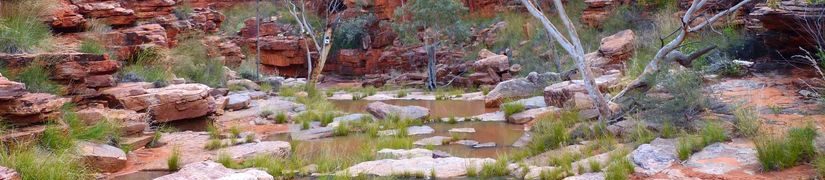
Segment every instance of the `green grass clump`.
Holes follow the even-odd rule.
[[[297,93],[301,91],[299,87],[287,86],[281,86],[278,92],[278,95],[285,97],[294,97]]]
[[[168,69],[168,65],[162,63],[166,56],[164,52],[158,48],[146,48],[140,50],[129,59],[127,61],[125,65],[120,72],[119,76],[121,81],[130,82],[136,81],[164,83],[171,79],[172,75]]]
[[[743,136],[748,137],[753,137],[758,134],[761,123],[758,118],[758,115],[753,108],[737,108],[734,112],[735,122],[735,126],[738,133]]]
[[[643,122],[638,122],[636,126],[633,130],[631,136],[632,140],[638,144],[645,144],[650,142],[651,141],[656,138],[655,134],[649,130]]]
[[[3,146],[7,148],[0,149],[0,165],[6,167],[16,170],[23,180],[37,180],[41,179],[60,180],[89,179],[94,179],[91,170],[86,167],[80,158],[68,152],[57,152],[41,149],[35,146],[31,146],[26,144],[19,144],[12,146]]]
[[[50,27],[40,19],[41,15],[47,15],[51,6],[54,2],[47,0],[11,0],[9,1],[4,1],[3,6],[0,6],[0,35],[0,52],[9,53],[20,53],[33,52],[38,49],[45,48],[49,45],[49,41],[52,37]]]
[[[213,57],[209,57],[208,54],[207,46],[202,43],[200,35],[192,34],[185,34],[181,36],[178,46],[177,46],[171,50],[171,57],[176,60],[173,69],[174,73],[179,77],[184,78],[190,81],[207,85],[211,87],[222,87],[225,83],[224,70],[224,66],[223,62]]]
[[[704,146],[703,142],[702,144],[702,139],[697,136],[689,135],[679,138],[679,141],[677,145],[677,153],[680,160],[687,160],[693,152],[695,152],[701,150]]]
[[[43,133],[40,137],[40,145],[52,151],[61,152],[69,149],[75,147],[75,141],[71,137],[70,132],[65,131],[57,125],[48,125]]]
[[[674,127],[673,123],[669,121],[665,121],[663,124],[662,130],[660,131],[660,135],[664,138],[672,138],[677,136],[678,130]]]
[[[104,45],[98,41],[90,38],[86,38],[82,40],[79,48],[79,52],[93,54],[102,55],[106,53],[106,49]]]
[[[634,165],[626,158],[619,158],[611,163],[607,168],[605,172],[605,179],[608,180],[624,180],[629,179],[629,175],[634,172]]]
[[[728,138],[726,134],[725,135],[725,131],[719,124],[711,122],[707,122],[702,130],[700,135],[702,139],[703,146],[706,146],[714,143],[726,141]]]
[[[764,170],[779,170],[795,166],[803,162],[814,160],[815,152],[813,141],[817,134],[813,126],[810,125],[802,128],[793,128],[788,131],[785,138],[781,138],[766,136],[759,137],[755,140],[757,152],[757,157]]]
[[[215,125],[214,123],[209,123],[206,128],[206,130],[210,137],[210,139],[220,139],[221,137],[221,133]]]
[[[480,177],[486,178],[501,177],[509,175],[509,171],[507,168],[508,162],[508,158],[505,156],[501,156],[493,163],[487,163],[483,165],[480,174],[479,172]]]
[[[815,167],[817,173],[817,177],[821,178],[825,177],[825,155],[820,154],[815,158],[813,162],[813,166]]]
[[[279,112],[275,117],[275,119],[276,123],[281,124],[286,123],[287,121],[287,115],[283,112]]]
[[[264,92],[271,92],[273,90],[273,86],[269,83],[261,83],[259,86],[261,91]]]
[[[219,149],[223,147],[225,147],[224,146],[223,142],[219,139],[210,139],[206,145],[205,145],[204,149],[209,150],[214,150]]]
[[[227,152],[226,152],[223,151],[218,153],[216,161],[217,162],[221,164],[225,167],[230,168],[237,168],[241,167],[240,164],[233,159],[232,159],[231,155]]]
[[[238,138],[240,137],[241,129],[237,126],[233,126],[228,130],[230,130],[231,138]]]
[[[406,97],[409,93],[405,90],[401,89],[403,90],[398,90],[396,94],[397,99],[398,98],[401,98]]]
[[[266,118],[275,113],[271,110],[267,109],[266,110],[260,111],[258,115],[260,116],[258,117],[265,118]]]
[[[329,123],[332,123],[335,117],[335,113],[329,112],[324,112],[319,116],[319,120],[321,124],[322,127],[326,127]]]
[[[174,171],[180,169],[180,151],[178,147],[174,147],[172,150],[171,155],[168,157],[167,162],[167,168]]]
[[[333,129],[333,135],[336,136],[346,136],[350,133],[351,129],[349,124],[347,123],[341,122],[340,124]]]
[[[505,117],[509,117],[514,114],[521,112],[525,110],[525,106],[523,104],[517,103],[509,103],[501,105],[501,110],[505,113]]]

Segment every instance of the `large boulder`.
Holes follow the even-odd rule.
[[[79,8],[75,5],[67,3],[58,3],[54,10],[45,17],[45,22],[51,27],[56,30],[71,31],[77,31],[81,30],[87,21],[79,12]]]
[[[555,73],[549,73],[539,74],[532,71],[527,77],[508,80],[500,83],[485,96],[485,107],[498,107],[505,98],[522,98],[531,96],[542,90],[550,81],[557,81],[561,79],[560,75]]]
[[[70,101],[68,99],[50,94],[42,93],[27,93],[18,98],[7,101],[0,101],[0,117],[3,117],[3,124],[16,125],[26,125],[45,122],[50,119],[56,118],[59,114],[59,110],[65,103]]]
[[[27,93],[25,89],[25,85],[22,83],[11,81],[6,78],[1,74],[0,75],[0,101],[10,100],[21,96]]]
[[[238,179],[261,180],[274,180],[274,177],[261,170],[253,168],[237,170],[227,168],[220,164],[212,161],[205,161],[188,164],[178,171],[174,173],[156,178],[155,180],[202,180],[225,179]]]
[[[227,100],[224,108],[228,110],[237,110],[246,108],[250,105],[251,101],[251,97],[247,94],[232,94],[227,97]]]
[[[734,142],[726,143],[718,143],[712,144],[693,154],[684,164],[686,166],[691,168],[695,171],[709,174],[720,175],[725,174],[732,171],[741,170],[756,171],[759,164],[756,151],[752,143],[746,142],[735,142],[738,140],[734,140]]]
[[[108,40],[107,45],[116,51],[116,55],[120,57],[130,57],[145,45],[153,45],[161,47],[167,47],[170,45],[166,28],[159,24],[146,24],[110,32],[105,35]]]
[[[144,89],[147,85],[143,83],[133,83],[121,85],[104,90],[103,94],[112,98],[116,102],[112,102],[126,109],[142,112],[144,111],[152,115],[156,122],[165,122],[202,117],[214,112],[215,110],[215,101],[213,97],[208,94],[211,88],[202,84],[184,84],[172,85],[161,88]]]
[[[375,102],[368,104],[367,109],[368,112],[377,118],[384,119],[392,115],[398,116],[403,119],[423,119],[429,116],[429,109],[423,107],[417,106],[396,106],[381,102]]]
[[[659,147],[649,144],[643,144],[631,153],[631,158],[633,162],[636,166],[640,168],[642,172],[646,174],[651,175],[655,174],[671,166],[673,163],[678,161],[678,158],[673,154],[661,147]]]
[[[119,148],[104,144],[100,144],[88,142],[77,142],[79,154],[85,163],[86,164],[90,165],[96,169],[101,172],[115,172],[120,170],[126,167],[127,157],[125,152]]]
[[[587,90],[586,90],[584,85],[584,81],[580,80],[573,80],[569,81],[565,81],[553,84],[548,86],[544,89],[544,93],[545,101],[548,106],[565,107],[567,104],[568,100],[573,99],[576,93],[582,93],[587,94]],[[622,76],[618,73],[611,74],[602,76],[595,79],[596,86],[601,92],[605,92],[609,89],[619,84]]]
[[[783,0],[778,2],[778,6],[772,7],[764,3],[758,4],[748,15],[749,22],[747,28],[752,31],[756,31],[759,38],[769,48],[786,55],[805,54],[800,48],[806,49],[812,53],[816,53],[816,48],[822,44],[817,44],[817,40],[812,40],[811,37],[821,37],[822,33],[821,25],[825,16],[825,5],[812,3],[812,1],[796,0]],[[823,40],[819,39],[819,43]]]
[[[609,59],[611,64],[617,64],[622,63],[630,58],[635,48],[635,34],[632,30],[624,30],[610,36],[601,39],[599,50],[599,55]]]
[[[495,159],[485,158],[466,158],[450,157],[444,158],[422,157],[406,159],[386,159],[363,162],[350,167],[345,170],[337,173],[339,174],[352,176],[365,175],[371,175],[383,177],[404,174],[422,174],[426,175],[435,174],[436,178],[459,178],[468,174],[467,169],[481,170],[484,164],[495,163]]]

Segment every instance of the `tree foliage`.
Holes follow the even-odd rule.
[[[405,6],[398,8],[395,12],[396,21],[393,25],[394,29],[400,34],[403,42],[413,44],[421,41],[415,36],[417,32],[424,31],[424,38],[435,42],[446,39],[452,39],[458,41],[465,40],[469,35],[469,28],[462,23],[462,16],[467,13],[468,9],[460,2],[456,0],[413,0],[408,2]]]

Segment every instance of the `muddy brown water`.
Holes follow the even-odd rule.
[[[416,136],[410,136],[414,141],[425,138],[435,136],[443,136],[452,137],[448,131],[453,128],[473,128],[477,131],[474,133],[457,133],[464,139],[477,141],[480,143],[495,142],[498,146],[489,148],[473,148],[468,146],[455,144],[450,144],[432,147],[435,149],[446,152],[454,156],[461,157],[495,158],[512,152],[517,149],[511,146],[523,134],[523,127],[519,125],[508,124],[501,122],[462,122],[457,124],[437,123],[424,124],[433,128],[436,133]],[[350,155],[358,153],[360,149],[370,143],[374,143],[375,139],[362,134],[352,134],[347,136],[326,138],[299,142],[297,151],[305,155],[314,154],[334,153],[338,155]],[[284,134],[270,136],[265,139],[270,140],[274,140],[289,141],[289,136]],[[420,146],[418,148],[427,148]]]
[[[473,116],[495,111],[498,109],[493,109],[485,108],[484,101],[478,100],[430,100],[383,100],[382,102],[389,104],[403,106],[419,106],[424,107],[430,110],[430,117],[435,118],[464,117]],[[375,102],[376,101],[360,100],[330,100],[338,109],[347,112],[366,113],[366,108],[369,103]]]
[[[172,171],[138,171],[138,172],[126,174],[124,175],[114,177],[111,179],[124,180],[142,180],[153,179],[173,173]]]

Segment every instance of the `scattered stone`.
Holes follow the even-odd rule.
[[[249,95],[245,94],[232,94],[228,96],[227,103],[225,106],[225,109],[230,110],[238,110],[247,108],[250,104],[252,99]]]
[[[412,126],[407,128],[408,135],[412,136],[414,135],[433,134],[435,130],[432,128],[428,126]],[[397,130],[393,129],[394,130],[389,130],[379,131],[378,134],[380,136],[390,136],[398,134]]]
[[[385,119],[391,115],[396,115],[403,119],[421,119],[425,118],[429,116],[429,110],[423,107],[417,106],[397,106],[388,104],[381,102],[374,102],[367,105],[367,111],[377,118],[381,119]]]
[[[467,175],[467,169],[472,169],[481,170],[482,165],[489,163],[494,163],[495,159],[485,158],[465,158],[451,157],[443,158],[421,157],[406,159],[386,159],[363,162],[355,165],[337,173],[340,174],[353,176],[364,175],[371,175],[383,177],[404,174],[423,174],[427,175],[434,173],[437,178],[457,178]]]
[[[534,120],[553,115],[555,115],[560,113],[561,109],[554,107],[550,106],[552,107],[547,107],[527,110],[519,113],[514,114],[507,118],[509,123],[519,124],[523,124],[528,123]]]
[[[490,148],[495,147],[498,145],[494,142],[486,142],[488,143],[483,143],[477,144],[471,147],[476,148]]]
[[[262,180],[274,180],[274,177],[263,171],[253,168],[237,170],[227,168],[220,164],[212,161],[205,161],[188,164],[178,171],[174,173],[156,178],[155,180],[175,180],[190,179],[194,180],[207,179],[239,179]]]
[[[433,136],[435,137],[431,137],[418,140],[413,143],[414,145],[423,146],[429,146],[427,145],[438,146],[443,145],[448,142],[452,140],[452,138],[451,137],[439,136]]]
[[[453,128],[449,130],[448,131],[448,132],[453,133],[474,133],[477,131],[473,128]]]
[[[260,90],[260,86],[256,83],[250,80],[246,79],[237,79],[235,80],[230,80],[226,82],[228,88],[229,87],[243,87],[245,91],[246,90],[251,90],[258,91]]]
[[[267,155],[282,158],[288,157],[291,151],[291,147],[288,142],[280,141],[263,141],[259,142],[247,143],[235,146],[231,146],[223,149],[225,151],[229,153],[232,158],[238,160],[247,159],[253,157],[257,155]]]
[[[0,101],[6,100],[10,100],[21,96],[27,93],[25,89],[25,85],[22,83],[11,81],[4,77],[0,73]]]
[[[474,140],[459,140],[457,141],[452,142],[449,144],[458,144],[467,146],[471,146],[471,147],[476,145],[480,143],[479,142]]]
[[[671,166],[673,162],[678,161],[677,157],[666,150],[649,144],[643,144],[631,153],[631,158],[641,172],[646,174],[651,175],[655,174]]]
[[[422,157],[433,157],[434,153],[430,150],[418,148],[414,148],[416,149],[411,149],[407,150],[403,149],[383,149],[377,152],[377,159],[406,159]]]
[[[101,172],[115,172],[120,170],[126,167],[127,156],[125,152],[119,148],[104,144],[99,144],[88,142],[82,141],[77,143],[79,156],[81,156],[86,164],[90,165],[96,169]]]
[[[560,80],[561,78],[559,74],[548,72],[549,73],[540,74],[532,71],[526,78],[518,78],[504,81],[496,85],[495,88],[488,93],[485,98],[485,107],[498,107],[505,98],[518,98],[531,96],[543,88],[547,86],[547,82],[554,80]]]

